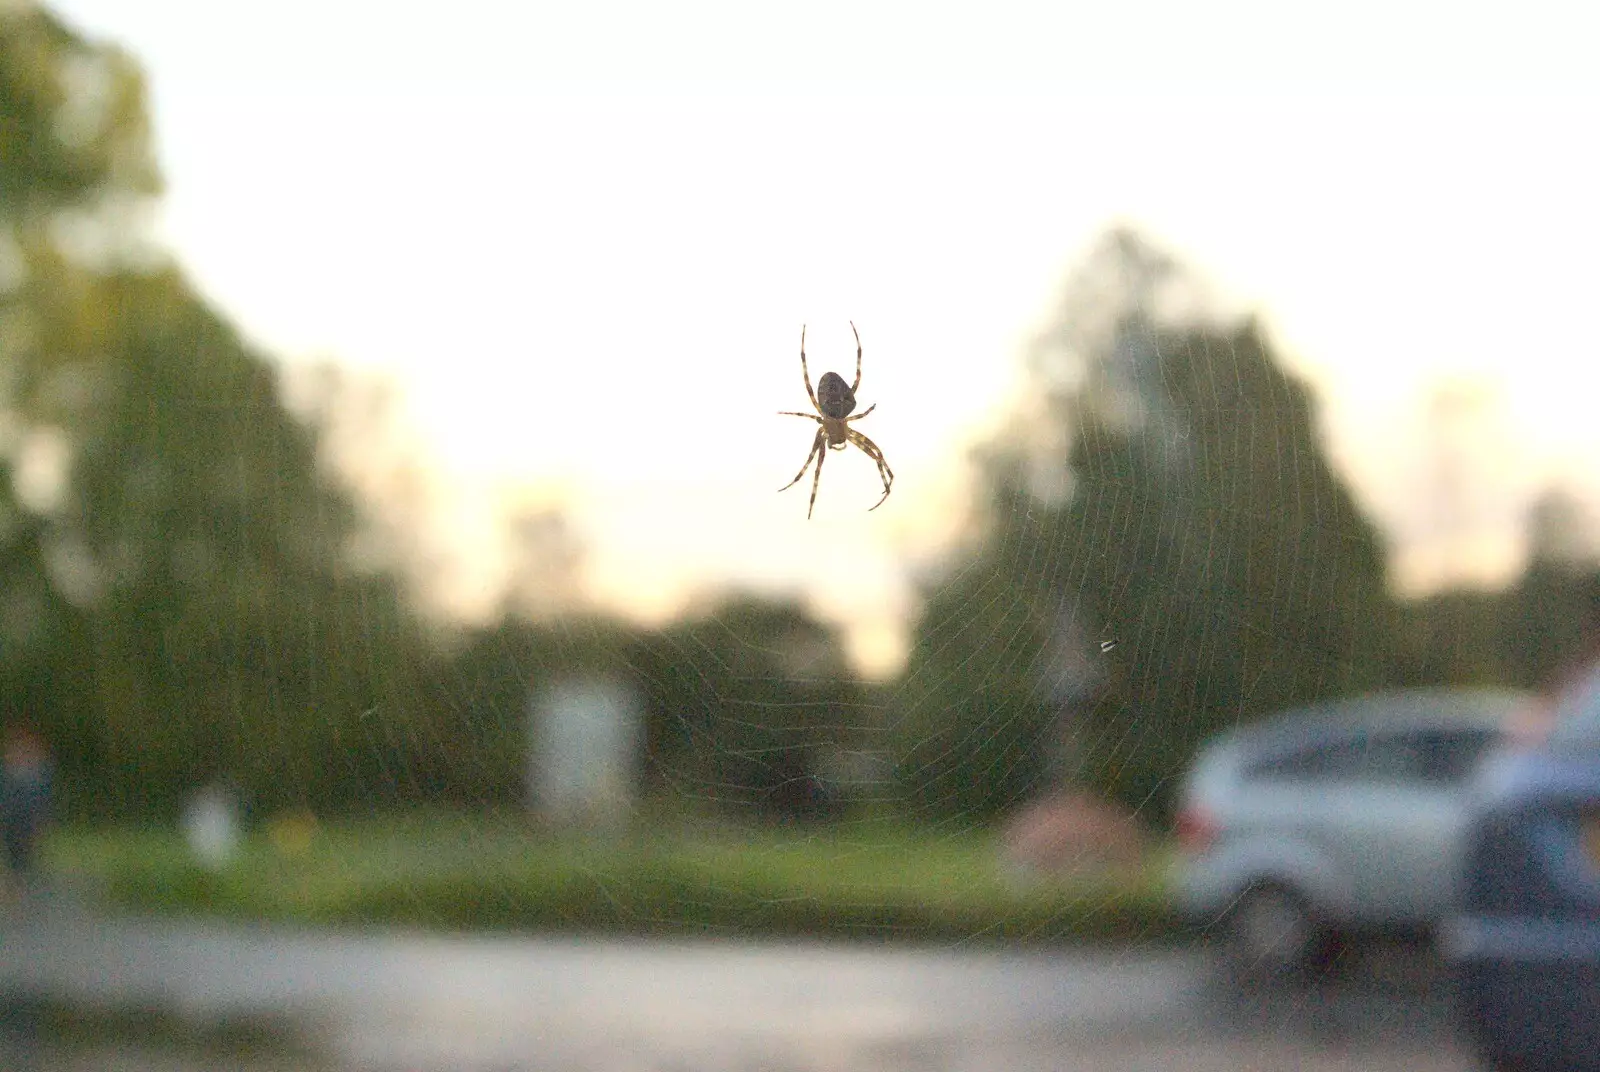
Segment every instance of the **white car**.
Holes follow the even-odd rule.
[[[1180,852],[1175,880],[1179,911],[1220,941],[1230,966],[1248,975],[1270,975],[1313,964],[1335,946],[1334,939],[1379,930],[1428,932],[1448,909],[1458,881],[1471,780],[1511,718],[1532,701],[1527,694],[1510,691],[1425,689],[1382,693],[1316,705],[1231,730],[1202,747],[1184,787],[1177,823]]]

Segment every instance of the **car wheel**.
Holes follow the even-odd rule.
[[[1327,929],[1305,898],[1281,886],[1261,883],[1247,889],[1229,911],[1225,921],[1226,957],[1235,974],[1243,978],[1269,978],[1282,976],[1313,965],[1330,945],[1330,937]]]

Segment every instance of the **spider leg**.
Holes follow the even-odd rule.
[[[844,418],[846,422],[858,420],[866,416],[875,409],[876,402],[858,414]]]
[[[816,421],[821,422],[822,418],[815,414],[811,414],[794,411],[778,411],[778,415],[791,415],[803,417]]]
[[[794,479],[779,489],[780,492],[791,487],[800,480],[811,465],[813,460],[818,454],[825,440],[825,431],[819,429],[806,460]],[[813,502],[815,493],[815,487],[813,493]]]
[[[852,395],[859,387],[861,379],[861,365],[862,353],[861,344],[858,333],[852,320],[850,323],[857,342],[857,368],[854,382],[851,388]]]
[[[811,382],[809,376],[804,347],[806,328],[803,324],[800,351],[800,358],[802,366],[803,377],[808,395],[815,409],[820,413],[821,409]]]
[[[848,440],[873,459],[878,468],[880,477],[884,485],[883,497],[868,511],[874,510],[886,500],[890,493],[894,476],[881,451],[873,441],[863,434],[854,430],[847,430]]]
[[[808,503],[808,510],[807,519],[811,519],[815,500],[820,482],[820,474],[828,451],[819,449],[818,453],[810,499]],[[819,429],[817,447],[821,446],[826,436],[825,429]]]

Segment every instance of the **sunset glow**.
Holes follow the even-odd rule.
[[[167,189],[159,236],[245,333],[290,366],[325,357],[396,377],[435,511],[424,536],[452,555],[442,600],[468,614],[496,599],[501,573],[495,526],[507,504],[546,501],[567,511],[586,549],[584,583],[602,604],[651,619],[733,585],[804,594],[822,614],[846,624],[861,668],[886,675],[902,656],[916,585],[957,537],[969,498],[967,451],[1006,420],[1026,349],[1073,263],[1108,225],[1129,221],[1211,278],[1227,300],[1254,312],[1320,394],[1329,448],[1393,543],[1398,583],[1413,590],[1466,577],[1491,584],[1521,565],[1521,518],[1531,497],[1555,480],[1600,504],[1600,424],[1590,414],[1600,381],[1591,311],[1600,287],[1600,159],[1590,149],[1600,110],[1591,58],[1533,8],[1517,33],[1453,10],[1448,33],[1422,7],[1340,8],[1337,26],[1273,25],[1255,10],[1159,4],[1034,20],[1001,11],[979,27],[934,21],[920,9],[821,4],[781,25],[740,6],[520,8],[474,0],[428,10],[280,3],[249,7],[73,0],[54,6],[89,34],[123,44],[145,65]],[[879,511],[872,463],[856,452],[831,456],[811,522],[802,487],[776,494],[803,460],[814,426],[775,413],[805,406],[797,346],[804,322],[814,374],[853,364],[852,319],[865,345],[861,405],[879,404],[861,427],[882,447],[898,479]],[[1461,456],[1465,492],[1442,492],[1428,405],[1439,386],[1460,381],[1485,387]]]

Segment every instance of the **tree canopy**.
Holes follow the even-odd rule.
[[[986,465],[990,493],[976,567],[935,589],[917,632],[907,685],[903,769],[924,806],[982,812],[1004,809],[1046,777],[1080,778],[1135,805],[1159,804],[1197,742],[1224,725],[1316,697],[1381,682],[1391,612],[1379,537],[1326,459],[1308,389],[1291,375],[1255,323],[1211,314],[1198,281],[1137,236],[1121,230],[1110,235],[1064,298],[1059,317],[1043,336],[1032,367],[1038,411],[1015,425],[1027,431],[991,449]]]
[[[12,715],[41,723],[57,745],[74,806],[103,811],[157,808],[207,777],[232,776],[266,799],[359,793],[337,743],[359,714],[407,694],[418,638],[389,578],[352,567],[346,552],[358,519],[354,502],[322,465],[316,434],[286,409],[275,367],[248,345],[141,234],[142,207],[158,191],[142,83],[137,67],[116,48],[86,41],[45,10],[25,5],[0,12],[0,363],[5,372],[0,408],[6,451],[3,637],[5,693]]]

